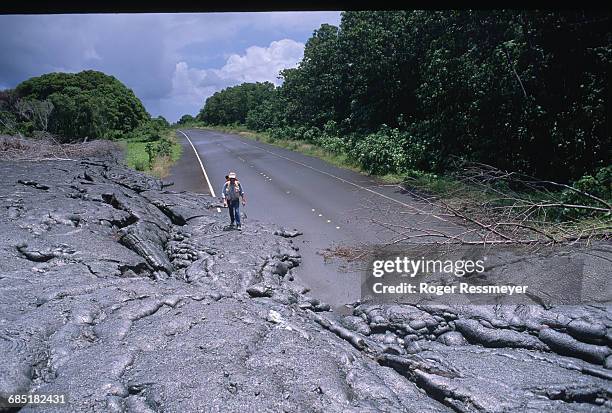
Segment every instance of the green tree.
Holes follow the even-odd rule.
[[[329,120],[337,120],[337,104],[342,84],[340,54],[338,39],[339,28],[328,24],[323,24],[306,43],[304,51],[304,56],[298,67],[294,69],[282,70],[283,86],[279,89],[285,105],[285,117],[288,123],[301,125],[321,127]]]
[[[258,106],[271,97],[274,91],[274,86],[271,82],[246,83],[236,86],[227,88],[217,92],[207,99],[204,106],[196,118],[208,124],[218,125],[219,124],[230,124],[237,123],[244,124],[249,110]]]
[[[106,138],[131,131],[148,121],[150,117],[139,100],[133,92],[115,78],[96,71],[85,71],[78,73],[51,73],[29,79],[21,83],[15,88],[15,92],[19,99],[44,101],[48,99],[52,103],[54,108],[49,120],[49,131],[62,137],[67,141],[84,138]]]
[[[195,122],[196,119],[192,115],[186,114],[182,116],[177,123],[179,125],[184,125],[189,124]]]
[[[575,180],[609,164],[611,153],[609,102],[609,76],[612,59],[612,40],[609,11],[470,10],[412,11],[351,11],[342,13],[340,26],[322,25],[306,43],[303,58],[298,67],[281,71],[283,82],[279,88],[257,89],[257,84],[245,84],[224,89],[207,100],[197,118],[210,124],[245,123],[254,130],[270,130],[272,136],[310,140],[329,147],[342,148],[370,171],[388,171],[417,167],[430,171],[444,171],[457,158],[487,163],[502,168],[561,181]],[[321,132],[331,121],[334,125],[335,133]]]

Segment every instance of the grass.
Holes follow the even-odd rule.
[[[124,150],[125,158],[125,162],[128,167],[133,169],[138,170],[161,179],[167,177],[171,167],[180,157],[182,153],[182,147],[178,141],[174,130],[170,129],[163,133],[163,137],[171,142],[171,156],[157,156],[150,167],[149,160],[146,148],[148,141],[142,138],[132,139],[125,139],[120,142]]]

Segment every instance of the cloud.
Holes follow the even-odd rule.
[[[170,120],[177,120],[184,113],[197,113],[203,103],[203,99],[220,88],[246,81],[270,81],[278,84],[277,74],[280,69],[293,65],[301,59],[303,44],[322,23],[340,24],[340,12],[258,12],[254,13],[216,13],[44,15],[0,15],[0,54],[5,57],[0,60],[0,84],[11,87],[31,77],[55,71],[76,72],[89,69],[99,70],[117,78],[133,90],[153,116],[161,114]]]
[[[51,72],[76,72],[89,69],[99,70],[116,77],[135,91],[139,97],[144,99],[165,96],[171,91],[171,78],[174,68],[170,52],[165,46],[165,32],[154,29],[164,24],[159,15],[68,15],[46,16],[36,16],[0,16],[0,54],[12,57],[0,60],[0,82],[14,85],[31,77]]]
[[[247,48],[243,54],[232,54],[228,56],[224,65],[219,68],[200,69],[191,67],[184,61],[176,63],[174,73],[172,77],[172,92],[160,101],[160,110],[165,111],[190,109],[182,112],[176,112],[175,117],[179,117],[183,114],[187,113],[195,115],[203,105],[207,97],[224,88],[246,82],[263,82],[268,81],[280,86],[279,72],[283,69],[295,67],[303,57],[304,44],[290,39],[284,39],[276,41],[272,41],[267,47],[252,46]]]
[[[272,42],[267,48],[254,46],[248,48],[243,56],[236,54],[231,55],[224,66],[217,72],[222,78],[239,80],[243,82],[270,81],[276,84],[280,84],[278,77],[280,70],[296,66],[298,62],[302,59],[304,50],[304,44],[290,39],[285,39]]]

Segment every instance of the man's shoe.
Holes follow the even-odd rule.
[[[233,228],[234,227],[234,223],[232,221],[229,225],[230,228]]]
[[[241,230],[241,226],[239,223],[237,226],[238,231],[239,230]]]

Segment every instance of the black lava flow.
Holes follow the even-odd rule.
[[[167,412],[222,411],[323,411],[327,412],[372,411],[406,412],[611,411],[612,313],[609,305],[597,304],[552,307],[516,305],[478,306],[353,304],[352,315],[339,316],[302,286],[292,272],[302,260],[293,240],[299,233],[288,233],[271,224],[251,222],[241,231],[224,231],[226,216],[216,212],[215,200],[204,195],[172,192],[162,182],[105,160],[89,159],[72,161],[0,162],[0,201],[0,394],[66,394],[66,405],[28,405],[20,411]]]

